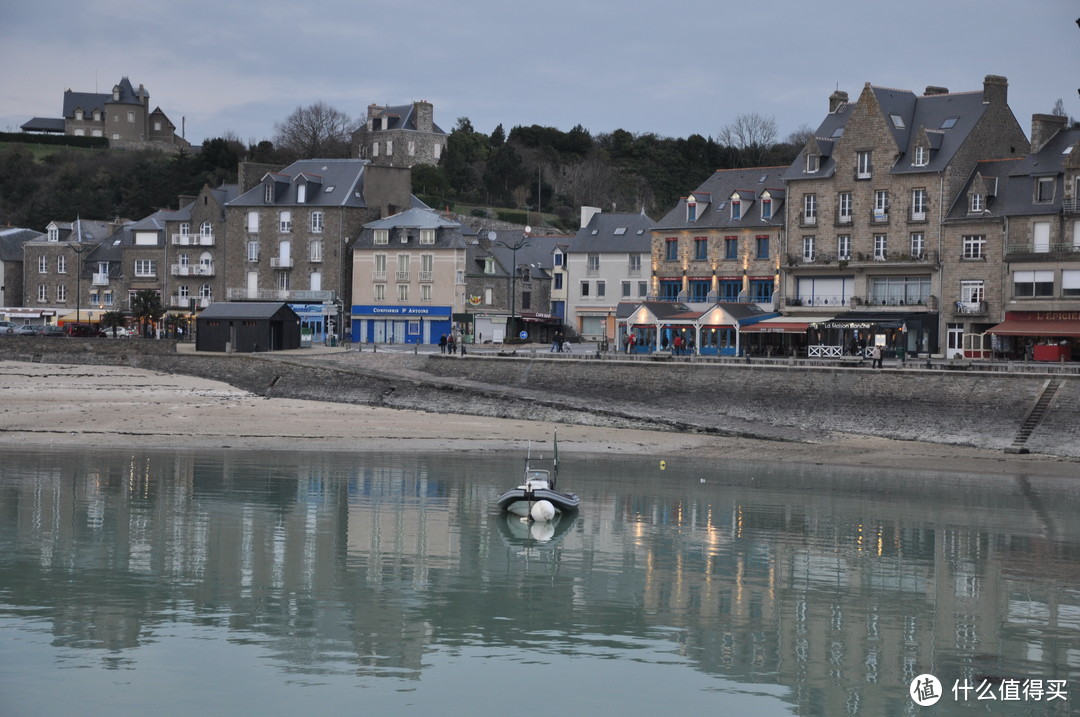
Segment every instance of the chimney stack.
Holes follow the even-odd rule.
[[[848,92],[837,90],[829,96],[829,112],[830,114],[834,113],[843,105],[849,102]]]
[[[924,96],[930,96],[948,94],[949,92],[948,88],[940,86],[927,86],[924,92]]]
[[[994,75],[986,75],[984,81],[984,91],[983,102],[987,104],[997,104],[999,103],[1003,105],[1007,103],[1007,97],[1008,83],[1006,77]]]
[[[1048,114],[1033,114],[1032,118],[1031,139],[1031,152],[1037,152],[1059,131],[1065,128],[1067,123],[1067,117],[1063,116]]]

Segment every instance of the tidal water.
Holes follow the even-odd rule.
[[[703,462],[676,455],[624,458],[563,455],[561,487],[581,494],[582,510],[555,525],[530,525],[498,515],[492,500],[521,477],[522,456],[215,451],[14,451],[0,456],[0,715],[7,717],[63,715],[404,714],[470,715],[495,713],[830,715],[1072,714],[1080,710],[1080,481],[752,463]],[[915,705],[908,687],[922,673],[938,677],[943,695],[933,708]]]

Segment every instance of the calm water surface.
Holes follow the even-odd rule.
[[[114,452],[67,454],[29,450],[0,456],[0,715],[13,716],[108,714],[475,714],[556,709],[565,714],[748,714],[759,715],[1070,714],[1080,710],[1080,482],[880,471],[872,474],[814,466],[702,463],[674,456],[622,459],[563,456],[562,485],[582,494],[582,512],[553,526],[528,526],[495,513],[492,499],[521,476],[521,457],[397,454]],[[1065,681],[1066,699],[955,700],[951,689],[961,679],[999,694],[1024,680]],[[935,707],[919,708],[907,694],[911,680],[924,672],[939,677],[946,695]]]

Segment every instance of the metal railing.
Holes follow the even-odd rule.
[[[227,288],[226,293],[227,300],[254,300],[277,301],[296,301],[319,302],[331,301],[335,298],[333,291],[305,290],[250,289],[242,288]]]
[[[215,242],[213,234],[173,234],[171,238],[172,245],[177,246],[213,246]]]

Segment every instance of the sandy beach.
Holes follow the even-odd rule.
[[[942,470],[969,473],[1057,477],[1080,477],[1080,460],[1041,455],[1010,455],[986,449],[835,434],[821,435],[805,442],[766,441],[708,435],[598,427],[460,415],[447,415],[355,405],[263,397],[211,380],[117,366],[93,366],[0,361],[0,447],[221,448],[339,451],[499,451],[523,449],[529,440],[546,440],[558,427],[560,451],[584,453],[614,453],[660,457],[690,453],[698,457],[875,467],[904,465],[914,470]]]

